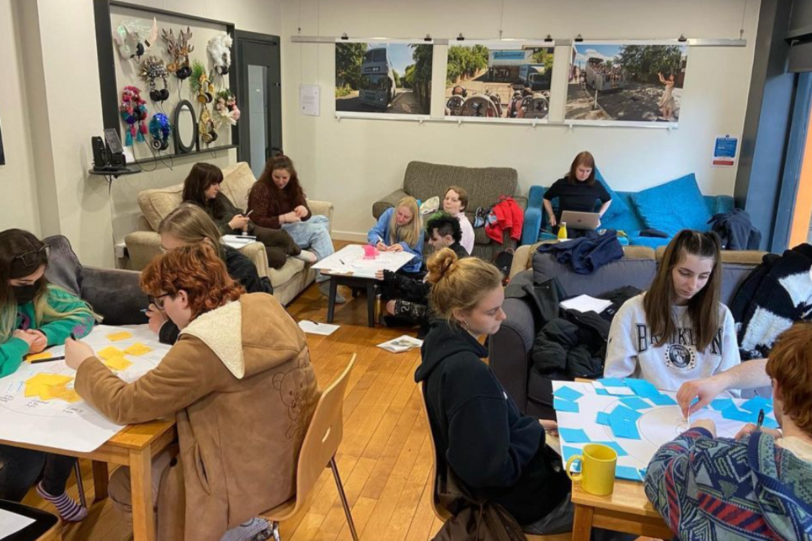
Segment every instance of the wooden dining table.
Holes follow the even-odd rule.
[[[130,467],[134,541],[155,541],[155,521],[153,508],[152,465],[153,457],[169,446],[177,438],[174,419],[162,420],[127,426],[94,451],[90,452],[76,452],[32,444],[0,440],[0,444],[91,460],[93,465],[93,475],[96,501],[107,498],[107,487],[109,478],[108,463]]]

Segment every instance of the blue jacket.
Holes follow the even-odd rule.
[[[396,208],[388,208],[380,217],[376,225],[368,232],[368,243],[374,246],[381,239],[388,247],[390,244],[390,229],[389,227],[392,216]],[[399,242],[405,251],[414,255],[414,258],[408,263],[402,267],[403,271],[415,273],[420,271],[422,266],[423,258],[422,254],[424,242],[424,237],[421,230],[417,243],[414,247],[409,246],[406,242]]]
[[[617,232],[611,229],[604,234],[594,238],[583,237],[570,240],[566,242],[549,244],[541,244],[536,251],[543,253],[551,253],[560,264],[569,264],[575,273],[582,274],[590,274],[602,266],[615,260],[623,257],[623,250],[618,240]]]
[[[713,540],[718,541],[748,540],[771,541],[776,539],[804,541],[812,540],[812,466],[776,444],[773,436],[758,432],[739,441],[712,438],[710,432],[702,428],[693,428],[661,447],[648,466],[645,481],[645,491],[648,498],[680,540],[687,541]]]

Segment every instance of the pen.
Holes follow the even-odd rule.
[[[44,359],[38,359],[30,361],[28,361],[32,364],[42,363],[60,360],[64,360],[66,356],[55,356],[57,357],[53,357]]]
[[[346,264],[342,261],[344,260],[339,259],[340,263],[343,265],[344,265]]]
[[[759,412],[757,423],[757,429],[759,429],[762,427],[765,416],[765,413],[763,409],[760,409]]]
[[[75,334],[72,331],[70,334],[70,338],[73,340],[76,340]]]
[[[146,309],[142,309],[139,311],[146,314],[149,310],[148,308],[144,308]]]

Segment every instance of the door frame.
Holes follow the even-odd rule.
[[[275,46],[275,53],[271,59],[271,69],[269,73],[270,84],[268,88],[269,134],[268,148],[272,150],[276,148],[283,149],[282,142],[281,67],[281,39],[277,36],[246,31],[236,30],[234,34],[236,61],[236,74],[238,93],[238,103],[248,105],[248,89],[247,84],[242,84],[247,76],[246,65],[243,61],[243,46],[247,43]],[[239,139],[242,143],[238,149],[238,160],[247,162],[250,158],[250,141],[249,122],[239,122],[237,127],[239,132]],[[250,115],[246,115],[244,120],[248,120]]]

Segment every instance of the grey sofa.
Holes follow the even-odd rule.
[[[527,205],[527,198],[519,196],[518,175],[515,169],[502,167],[474,168],[413,161],[408,164],[404,177],[403,188],[395,191],[373,204],[372,213],[376,220],[389,208],[394,207],[402,197],[410,196],[423,201],[435,196],[442,197],[446,188],[452,185],[459,186],[468,192],[469,202],[465,212],[472,224],[477,207],[487,207],[497,202],[502,195],[512,196],[523,211]],[[475,232],[475,245],[472,255],[491,261],[498,252],[508,248],[515,248],[518,243],[506,236],[502,244],[496,243],[485,234],[484,228],[477,228]],[[426,245],[426,253],[431,249]]]
[[[552,388],[550,379],[533,369],[530,356],[535,336],[539,329],[529,304],[524,299],[506,298],[503,308],[507,316],[500,329],[489,341],[489,360],[492,370],[522,411],[540,418],[555,419],[552,407]],[[649,247],[635,246],[624,247],[624,257],[600,268],[591,275],[577,275],[564,265],[560,264],[549,254],[537,253],[538,243],[531,246],[523,246],[516,253],[511,271],[511,284],[540,283],[556,277],[569,297],[584,294],[595,296],[629,284],[645,291],[655,276],[657,265],[664,253],[664,246],[655,251]],[[763,258],[764,252],[723,252],[723,268],[721,301],[729,305],[742,281]]]

